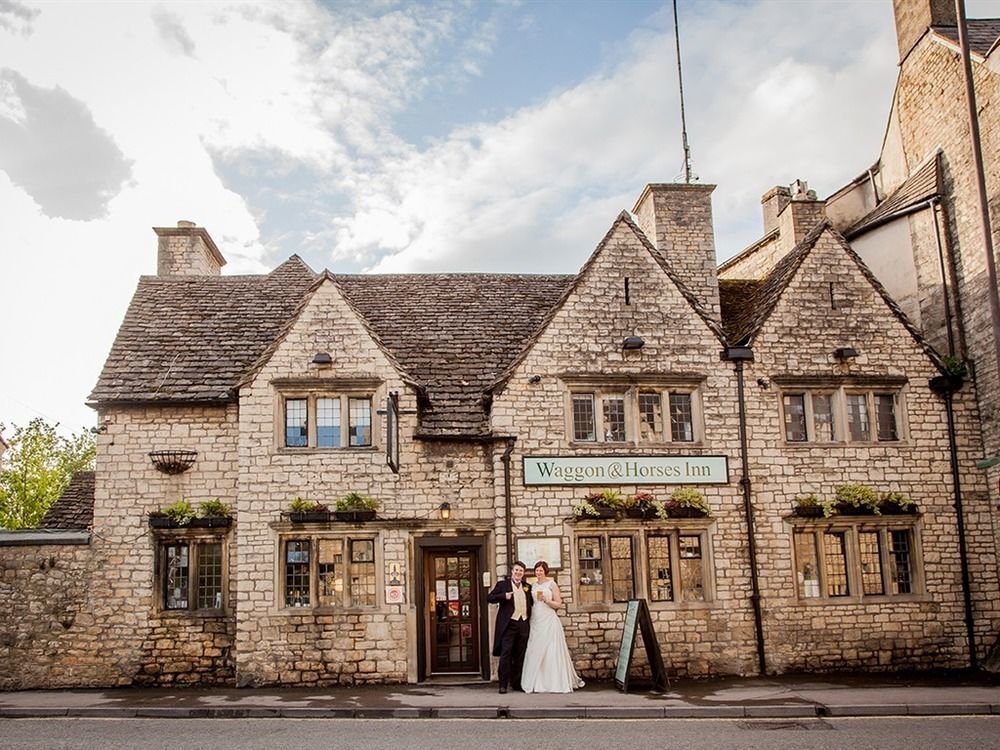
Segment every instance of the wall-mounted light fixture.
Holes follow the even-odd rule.
[[[834,350],[833,355],[837,360],[844,362],[848,360],[859,356],[859,352],[853,347],[841,347]]]
[[[763,390],[768,390],[770,387],[770,383],[767,378],[762,377],[757,379],[757,383],[759,387]]]
[[[317,352],[313,358],[312,363],[318,365],[328,365],[332,364],[332,356],[327,352]]]
[[[627,351],[631,350],[633,351],[642,349],[645,344],[644,340],[638,336],[629,336],[624,339],[622,346],[623,350]]]
[[[446,501],[439,504],[439,511],[441,520],[449,520],[451,513],[451,504]]]
[[[529,378],[529,383],[536,384],[540,382],[542,378],[540,375],[534,375]]]

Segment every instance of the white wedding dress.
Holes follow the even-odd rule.
[[[546,601],[552,601],[553,580],[549,579],[545,583],[532,585],[533,604],[530,619],[530,633],[523,664],[521,686],[524,693],[568,693],[584,685],[575,670],[565,639],[563,627],[554,609],[537,600],[537,591],[542,590]]]

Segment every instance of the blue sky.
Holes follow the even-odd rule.
[[[348,272],[576,272],[621,209],[630,209],[646,183],[673,181],[682,173],[671,5],[659,1],[565,2],[526,0],[487,2],[185,2],[65,3],[0,0],[0,294],[5,318],[0,375],[0,422],[22,424],[37,414],[77,431],[95,423],[85,404],[140,275],[155,272],[155,227],[190,219],[207,228],[229,261],[225,273],[263,272],[297,252],[314,268]],[[695,171],[701,181],[718,185],[713,197],[718,258],[726,259],[760,236],[760,196],[771,187],[803,178],[824,197],[864,170],[877,158],[895,80],[897,55],[890,0],[681,0],[680,9],[689,131]],[[1000,15],[1000,0],[969,2],[970,15]]]

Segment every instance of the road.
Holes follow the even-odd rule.
[[[438,750],[469,750],[473,748],[520,748],[538,750],[627,748],[631,750],[696,750],[720,748],[747,750],[865,749],[948,750],[961,748],[1000,749],[1000,716],[763,720],[491,720],[217,719],[94,719],[86,718],[0,719],[0,748],[7,750],[177,750],[248,750],[265,749],[292,750],[410,750],[417,747]]]

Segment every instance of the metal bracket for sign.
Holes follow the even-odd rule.
[[[620,690],[628,693],[629,681],[629,674],[634,653],[636,629],[641,631],[645,649],[651,672],[654,690],[664,691],[669,689],[670,684],[646,600],[642,599],[633,599],[628,601],[620,646],[615,672],[615,681]]]
[[[398,392],[393,391],[388,394],[386,401],[386,460],[388,465],[393,472],[398,474],[400,466],[399,451],[399,407]]]

